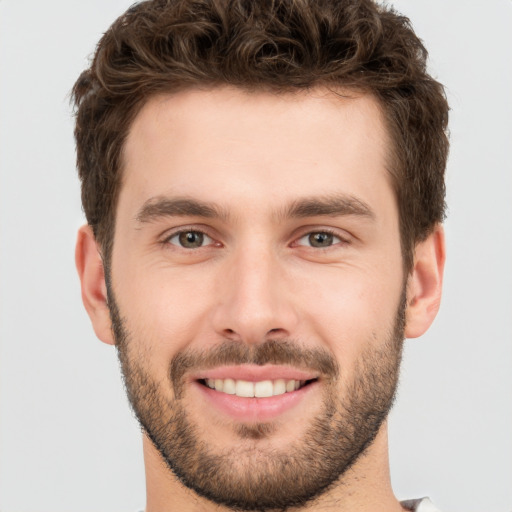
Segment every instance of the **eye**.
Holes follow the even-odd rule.
[[[190,230],[177,232],[167,239],[167,243],[174,245],[179,246],[186,249],[196,249],[209,245],[214,241],[209,236],[204,233],[200,231]]]
[[[308,246],[316,248],[327,248],[333,245],[345,242],[341,238],[328,231],[318,231],[309,233],[302,237],[297,241],[297,245]]]

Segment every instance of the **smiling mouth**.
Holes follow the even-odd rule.
[[[247,398],[263,398],[282,395],[296,391],[318,380],[319,379],[302,380],[286,379],[264,380],[254,382],[250,381],[230,379],[214,379],[208,378],[206,379],[200,379],[199,383],[221,393]]]

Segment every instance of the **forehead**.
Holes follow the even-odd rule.
[[[151,98],[135,118],[124,148],[123,182],[119,203],[130,201],[130,208],[136,208],[142,202],[159,195],[194,196],[201,200],[227,203],[245,197],[247,207],[256,202],[285,202],[302,195],[326,194],[333,191],[359,195],[391,194],[390,177],[386,169],[389,143],[379,103],[372,96],[350,91],[332,92],[322,88],[292,93],[248,92],[227,87],[210,90],[193,90]]]

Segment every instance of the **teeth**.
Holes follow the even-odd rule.
[[[286,382],[284,379],[280,379],[273,382],[273,394],[274,396],[278,395],[283,394],[286,392]]]
[[[235,394],[240,397],[254,397],[254,383],[252,382],[245,381],[241,380],[237,380],[239,381],[236,381],[236,389]]]
[[[236,384],[234,380],[232,379],[225,379],[224,382],[222,391],[225,393],[230,394],[235,394],[236,392]]]
[[[254,396],[257,397],[268,397],[273,396],[273,385],[272,381],[268,380],[264,381],[262,381],[254,383]]]
[[[267,380],[255,382],[240,380],[233,380],[234,379],[205,379],[206,385],[212,389],[229,394],[233,394],[240,397],[256,397],[261,398],[281,395],[287,392],[292,392],[299,389],[304,386],[306,381],[277,379],[278,380]]]

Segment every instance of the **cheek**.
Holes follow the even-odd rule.
[[[211,301],[211,288],[201,274],[193,277],[189,273],[168,269],[156,269],[150,270],[134,267],[130,274],[126,274],[113,282],[120,311],[133,343],[137,344],[141,352],[145,353],[155,373],[168,372],[168,365],[175,354],[193,345],[195,340],[208,338],[205,334],[205,318],[207,314],[207,306]],[[130,275],[130,279],[125,279],[125,275]]]
[[[321,280],[325,286],[318,286],[319,276],[310,275],[308,279],[303,281],[302,290],[296,295],[302,303],[301,308],[304,325],[310,335],[327,346],[332,352],[342,367],[351,368],[362,352],[369,347],[379,348],[387,339],[394,326],[401,294],[401,280],[395,269],[395,279],[383,279],[384,274],[364,269],[344,269],[336,268]]]

